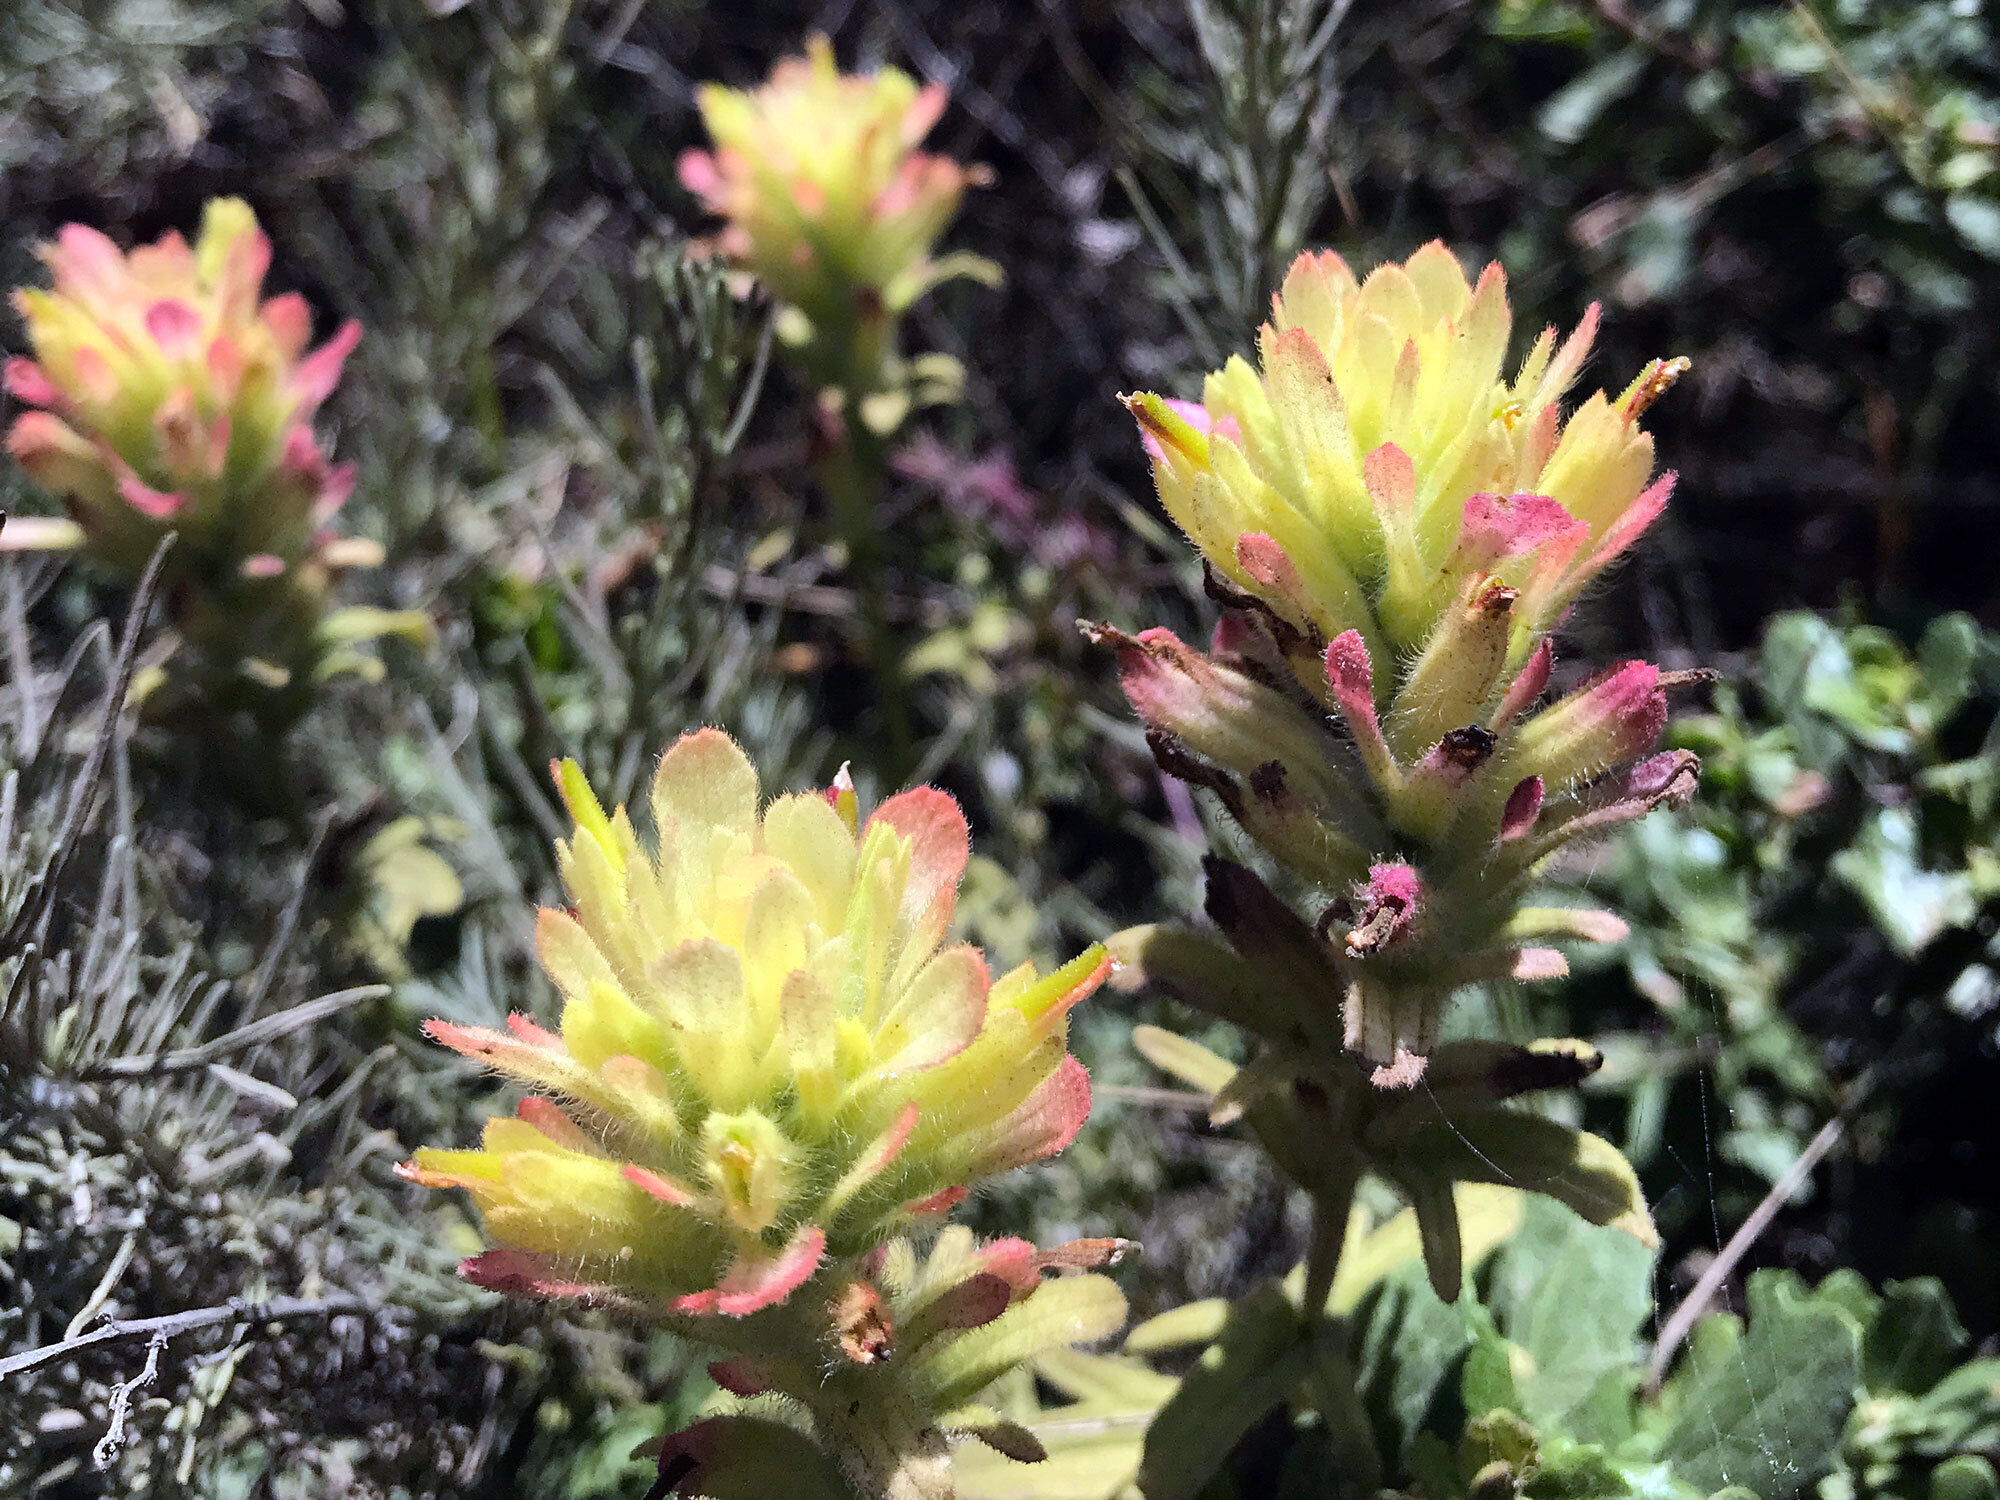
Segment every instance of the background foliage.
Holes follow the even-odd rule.
[[[625,797],[675,732],[724,722],[776,785],[874,774],[844,561],[811,480],[812,404],[770,360],[766,313],[683,252],[701,220],[673,177],[700,79],[750,82],[817,25],[849,62],[895,61],[954,89],[937,148],[994,167],[952,238],[1005,266],[1003,292],[960,282],[920,306],[911,339],[966,363],[969,400],[904,430],[882,516],[919,773],[959,795],[976,827],[966,923],[1007,963],[1194,906],[1203,811],[1157,775],[1077,617],[1190,628],[1200,582],[1157,510],[1118,390],[1180,388],[1247,338],[1291,254],[1330,243],[1360,266],[1442,234],[1466,259],[1505,258],[1520,323],[1569,322],[1602,299],[1606,383],[1664,351],[1695,369],[1650,421],[1682,482],[1666,523],[1574,622],[1575,657],[1626,649],[1726,679],[1674,732],[1705,759],[1705,793],[1563,874],[1634,921],[1633,942],[1546,1001],[1534,1022],[1598,1039],[1612,1058],[1582,1111],[1639,1163],[1668,1241],[1586,1340],[1624,1406],[1583,1413],[1585,1393],[1504,1379],[1478,1351],[1512,1345],[1549,1364],[1523,1265],[1571,1253],[1547,1226],[1494,1256],[1489,1327],[1447,1327],[1420,1353],[1421,1276],[1394,1271],[1356,1325],[1384,1483],[1465,1494],[1504,1448],[1511,1485],[1618,1494],[1664,1462],[1691,1491],[1978,1496],[1993,1482],[1954,1458],[1999,1446],[1988,1354],[2000,1319],[2000,1136],[1995,1133],[2000,670],[1991,561],[2000,298],[2000,23],[1980,0],[1551,1],[1226,0],[714,5],[632,0],[20,0],[0,13],[0,274],[33,280],[32,246],[70,218],[150,239],[225,191],[249,198],[279,247],[273,279],[368,327],[328,427],[363,475],[347,521],[389,552],[351,600],[428,612],[438,647],[391,646],[387,678],[328,693],[287,749],[282,797],[247,800],[211,755],[113,714],[116,642],[89,625],[130,603],[77,574],[10,566],[1,579],[5,1017],[0,1044],[0,1361],[89,1323],[301,1298],[297,1318],[229,1318],[173,1339],[146,1384],[143,1340],[0,1376],[0,1491],[225,1495],[633,1494],[632,1444],[680,1423],[706,1394],[677,1349],[608,1324],[527,1317],[450,1279],[469,1226],[387,1176],[405,1141],[464,1137],[495,1095],[413,1038],[422,1015],[481,1021],[549,1003],[527,951],[531,906],[552,896],[550,755],[577,753],[607,796]],[[1129,1235],[1148,1249],[1123,1279],[1146,1312],[1247,1287],[1297,1260],[1302,1224],[1251,1151],[1202,1127],[1129,1053],[1130,1011],[1105,1000],[1078,1029],[1102,1102],[1074,1149],[977,1205],[995,1228]],[[1721,1290],[1747,1324],[1704,1323],[1658,1398],[1631,1399],[1656,1322],[1775,1184],[1777,1215]],[[1258,1431],[1218,1484],[1323,1494],[1324,1436]],[[1825,1356],[1776,1368],[1727,1442],[1675,1436],[1735,1419],[1715,1361],[1754,1365],[1758,1340]],[[1149,1410],[1191,1358],[1186,1342],[1145,1368],[1119,1410]],[[1073,1371],[1020,1400],[1112,1399]],[[1916,1317],[1940,1331],[1905,1360],[1883,1342]],[[6,509],[46,508],[7,468]],[[90,1453],[128,1411],[103,1473]]]

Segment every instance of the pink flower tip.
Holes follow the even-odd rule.
[[[1421,878],[1413,867],[1401,861],[1380,863],[1371,867],[1368,885],[1362,896],[1358,920],[1345,937],[1348,953],[1361,958],[1381,951],[1400,941],[1408,932],[1422,909],[1424,894]]]
[[[1406,907],[1415,906],[1421,899],[1421,880],[1416,870],[1405,862],[1374,864],[1370,871],[1369,892],[1371,902],[1398,903]]]
[[[161,351],[171,357],[179,357],[192,351],[198,343],[201,332],[200,314],[187,302],[178,298],[167,298],[152,303],[145,315],[146,328]]]
[[[4,386],[7,392],[22,401],[35,406],[53,407],[61,403],[61,394],[38,364],[26,358],[15,357],[7,360],[4,369]]]
[[[1505,495],[1484,493],[1475,495],[1465,504],[1458,546],[1462,557],[1471,567],[1487,567],[1501,559],[1528,554],[1559,538],[1573,549],[1588,535],[1588,527],[1553,498],[1534,494]]]

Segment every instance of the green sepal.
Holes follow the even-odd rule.
[[[859,1500],[832,1458],[802,1432],[788,1423],[763,1417],[734,1415],[709,1418],[665,1440],[660,1476],[647,1500],[680,1492],[673,1486],[693,1481],[692,1493],[710,1500],[766,1500],[781,1494],[789,1500]]]

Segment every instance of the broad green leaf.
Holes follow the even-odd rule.
[[[1968,924],[1976,915],[1976,900],[1963,870],[1943,872],[1926,869],[1921,862],[1917,824],[1909,808],[1879,808],[1855,843],[1832,857],[1831,871],[1859,897],[1882,934],[1906,957],[1916,955],[1947,929]]]
[[[1792,1272],[1760,1271],[1747,1284],[1748,1324],[1730,1356],[1716,1359],[1712,1349],[1685,1381],[1676,1378],[1677,1413],[1661,1453],[1681,1479],[1704,1492],[1739,1484],[1767,1500],[1784,1500],[1805,1492],[1834,1465],[1860,1380],[1859,1337],[1852,1318],[1835,1302],[1810,1296]]]
[[[2000,1500],[2000,1477],[1996,1477],[1994,1465],[1988,1458],[1974,1454],[1960,1454],[1940,1463],[1931,1474],[1927,1500]]]
[[[1454,1383],[1463,1358],[1474,1342],[1465,1312],[1440,1300],[1417,1265],[1411,1263],[1379,1286],[1356,1310],[1350,1348],[1359,1387],[1374,1424],[1380,1449],[1393,1471],[1398,1456],[1421,1429],[1440,1392]]]
[[[1980,630],[1974,619],[1961,612],[1951,612],[1932,620],[1919,640],[1914,657],[1918,672],[1918,693],[1931,721],[1923,727],[1931,732],[1937,730],[1966,699],[1973,689],[1973,675],[1980,651]]]
[[[1886,1284],[1883,1289],[1879,1313],[1867,1324],[1863,1345],[1865,1383],[1870,1391],[1897,1391],[1919,1394],[1929,1391],[1951,1370],[1968,1339],[1942,1283],[1932,1277]]]
[[[1633,1362],[1641,1329],[1653,1311],[1653,1251],[1626,1233],[1591,1225],[1558,1204],[1540,1200],[1528,1206],[1521,1231],[1495,1254],[1485,1277],[1485,1302],[1501,1333],[1527,1357],[1515,1374],[1522,1414],[1539,1426],[1568,1427],[1571,1413],[1606,1375]]]
[[[1911,1444],[1913,1451],[1937,1458],[1962,1449],[1992,1449],[2000,1446],[2000,1359],[1987,1358],[1962,1365],[1938,1382],[1919,1402],[1924,1422],[1924,1434]]]

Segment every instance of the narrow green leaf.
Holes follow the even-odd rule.
[[[1276,1287],[1269,1285],[1237,1305],[1217,1342],[1184,1378],[1176,1395],[1164,1406],[1148,1432],[1139,1483],[1148,1500],[1193,1500],[1238,1442],[1268,1412],[1281,1402],[1309,1365],[1311,1353],[1295,1311]]]
[[[1109,939],[1106,945],[1118,964],[1109,983],[1127,994],[1159,994],[1272,1040],[1294,1044],[1301,1040],[1298,1021],[1283,992],[1262,977],[1226,945],[1210,937],[1166,924],[1128,928]]]
[[[1219,1094],[1238,1073],[1237,1066],[1196,1042],[1161,1028],[1143,1024],[1134,1027],[1132,1037],[1136,1050],[1155,1067],[1211,1096]]]
[[[1479,1110],[1414,1131],[1396,1146],[1395,1157],[1398,1177],[1498,1183],[1554,1197],[1592,1223],[1619,1228],[1651,1249],[1659,1242],[1635,1172],[1619,1151],[1607,1141],[1546,1118],[1505,1108]]]

